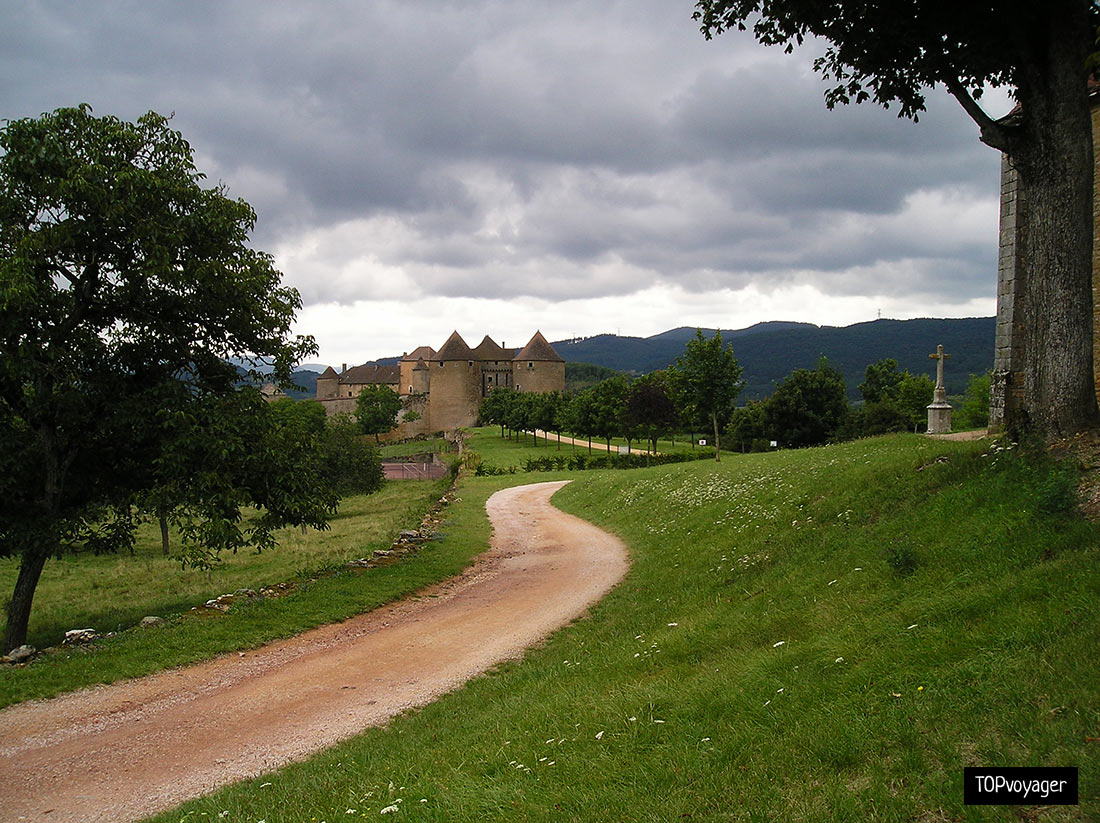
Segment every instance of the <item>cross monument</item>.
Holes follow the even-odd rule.
[[[937,352],[928,356],[937,361],[937,380],[932,404],[927,406],[928,420],[927,431],[930,435],[951,432],[951,422],[952,406],[947,402],[943,378],[944,361],[951,356],[945,353],[942,345],[937,345]]]

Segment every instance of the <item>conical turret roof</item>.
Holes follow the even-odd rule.
[[[455,330],[436,354],[433,360],[440,361],[455,361],[464,360],[468,361],[478,359],[474,353],[465,342],[456,330]]]
[[[478,346],[473,350],[478,359],[484,361],[495,361],[510,360],[511,358],[502,347],[486,335]]]
[[[540,361],[565,362],[540,332],[536,332],[526,346],[515,355],[514,360],[519,361]]]

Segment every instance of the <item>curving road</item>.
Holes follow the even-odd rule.
[[[0,714],[0,821],[126,821],[146,816],[235,780],[252,777],[311,754],[388,719],[407,708],[425,704],[505,659],[512,658],[578,616],[622,579],[628,565],[626,549],[617,538],[550,505],[549,498],[565,481],[514,487],[494,494],[486,505],[495,532],[490,549],[466,573],[399,603],[240,655],[236,653],[190,667],[5,709]]]

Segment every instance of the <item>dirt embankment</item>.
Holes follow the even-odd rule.
[[[236,780],[254,776],[308,755],[373,725],[380,725],[406,708],[425,704],[505,659],[512,658],[581,614],[621,579],[628,568],[625,548],[617,538],[551,506],[548,500],[564,481],[508,488],[492,496],[486,505],[495,530],[491,549],[467,572],[403,602],[243,654],[234,653],[202,664],[44,701],[16,705],[0,712],[0,815],[1,821],[122,821],[140,818]]]

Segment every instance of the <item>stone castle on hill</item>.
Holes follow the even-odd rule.
[[[342,412],[354,413],[358,394],[368,386],[385,385],[403,397],[404,405],[397,429],[390,434],[390,438],[404,438],[475,425],[481,400],[494,388],[504,386],[520,391],[541,393],[564,390],[565,362],[538,330],[523,349],[507,349],[487,336],[472,350],[455,330],[438,351],[424,345],[403,355],[398,365],[387,366],[370,363],[337,372],[329,366],[317,380],[316,397],[330,415]]]

